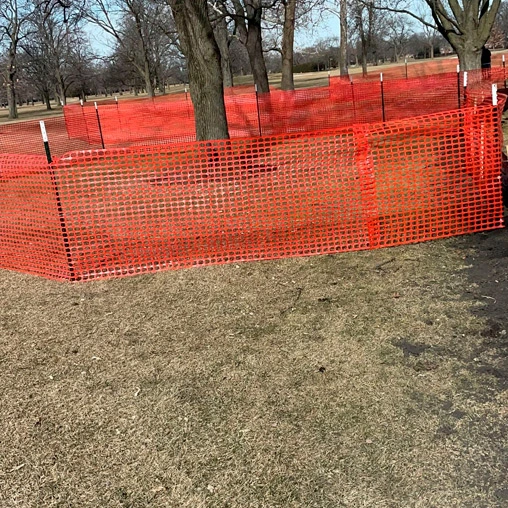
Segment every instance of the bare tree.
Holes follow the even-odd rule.
[[[437,29],[442,36],[446,39],[458,55],[461,70],[468,70],[481,68],[481,55],[482,49],[488,39],[500,5],[501,0],[447,0],[424,0],[430,9],[434,23],[429,22],[421,16],[415,13],[406,0],[387,0],[385,4],[375,5],[378,10],[395,12],[409,15],[419,21],[424,25]],[[371,0],[359,0],[366,3]]]
[[[221,64],[223,76],[223,81],[224,87],[233,87],[233,73],[230,50],[230,46],[232,39],[229,32],[227,16],[226,10],[222,2],[212,2],[208,0],[210,19],[214,32],[215,38],[219,48],[221,57]]]
[[[281,55],[281,62],[280,69],[282,73],[281,84],[281,89],[286,90],[294,90],[294,84],[293,72],[294,62],[294,48],[295,30],[311,23],[312,18],[311,13],[321,9],[323,7],[325,0],[280,0],[270,8],[266,7],[264,11],[264,16],[266,27],[266,31],[270,33],[271,42],[266,49],[270,51],[275,51]]]
[[[351,7],[350,14],[352,18],[352,30],[357,32],[360,45],[360,58],[363,76],[367,74],[367,66],[369,54],[372,54],[373,60],[377,65],[377,43],[383,35],[384,27],[383,23],[384,19],[376,9],[374,0],[353,0]]]
[[[506,48],[508,44],[508,2],[502,2],[500,6],[487,44],[489,48],[494,49],[499,49]]]
[[[274,6],[279,0],[227,0],[222,4],[227,7],[228,14],[233,18],[235,24],[235,30],[240,40],[246,47],[249,57],[253,78],[259,92],[264,93],[269,92],[269,88],[268,75],[263,53],[262,28],[263,10]]]
[[[402,56],[408,44],[412,31],[405,16],[392,14],[391,16],[385,18],[386,36],[387,40],[386,41],[393,52],[393,61],[398,62],[400,57]]]
[[[160,24],[165,15],[164,5],[146,0],[91,0],[86,12],[86,17],[93,23],[100,27],[113,38],[118,46],[123,48],[144,81],[144,85],[148,96],[153,96],[156,77],[154,54],[154,48],[160,39]]]
[[[86,46],[85,37],[82,29],[83,21],[81,8],[70,3],[65,3],[58,0],[40,1],[34,5],[34,10],[30,20],[30,28],[29,33],[21,43],[21,47],[31,60],[33,70],[45,68],[60,103],[66,104],[67,89],[74,79],[73,69],[76,63],[75,53],[80,51],[80,47]]]
[[[223,84],[220,53],[208,15],[207,0],[168,0],[172,10],[182,50],[187,60],[191,95],[195,113],[196,134],[198,140],[223,139],[229,138],[223,91]]]
[[[281,0],[284,8],[284,19],[282,41],[282,69],[281,90],[293,90],[294,88],[293,70],[294,56],[294,37],[296,18],[296,14],[297,0]]]
[[[6,53],[5,63],[3,73],[4,86],[6,87],[6,91],[9,113],[9,118],[13,119],[18,118],[16,95],[17,57],[20,40],[26,35],[26,27],[31,16],[33,6],[29,0],[0,0],[0,46],[5,47]]]

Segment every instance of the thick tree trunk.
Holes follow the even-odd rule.
[[[253,75],[254,82],[257,86],[258,93],[267,93],[270,91],[269,86],[268,77],[262,46],[261,17],[261,9],[259,9],[259,16],[256,16],[255,19],[249,19],[247,35],[246,46]]]
[[[340,39],[339,60],[340,76],[348,76],[347,47],[347,0],[340,0],[340,11],[339,15],[340,21]]]
[[[287,0],[284,5],[284,22],[282,44],[282,69],[281,90],[294,90],[293,68],[294,52],[294,36],[296,16],[296,0]]]
[[[457,44],[454,46],[452,45],[456,52],[459,60],[460,70],[463,71],[468,71],[481,68],[481,46],[478,48],[471,44]]]
[[[198,140],[223,139],[229,138],[223,91],[223,85],[220,52],[213,34],[213,30],[208,17],[206,0],[169,0],[178,32],[182,49],[187,59],[191,97],[194,107],[195,116],[196,134]]]
[[[481,49],[477,50],[469,49],[470,50],[456,48],[457,53],[459,60],[460,70],[467,71],[481,68]]]
[[[248,54],[254,81],[258,91],[262,93],[268,93],[269,89],[268,76],[265,63],[262,45],[262,32],[261,27],[262,19],[263,5],[261,0],[244,0],[243,5],[240,0],[232,0],[234,11],[233,15],[237,31],[240,40],[246,48]]]
[[[226,17],[221,17],[216,23],[213,28],[216,41],[220,51],[223,80],[223,86],[228,88],[233,86],[233,75],[229,47],[227,24]]]
[[[9,79],[6,85],[7,98],[8,108],[9,113],[8,114],[9,119],[18,119],[18,114],[16,98],[16,94],[14,81]]]

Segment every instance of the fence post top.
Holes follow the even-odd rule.
[[[42,136],[44,142],[48,142],[48,138],[44,120],[40,120],[39,123]]]

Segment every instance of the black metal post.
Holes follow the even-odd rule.
[[[502,55],[502,62],[504,78],[504,87],[506,90],[507,86],[506,71],[506,68],[505,55]]]
[[[73,281],[77,281],[73,264],[69,238],[58,184],[57,177],[52,165],[52,158],[47,134],[45,126],[45,122],[41,120],[40,123],[40,127],[49,168],[49,172],[51,181],[55,195],[60,225],[69,272],[70,280]]]
[[[381,91],[382,111],[382,121],[385,122],[386,120],[385,113],[385,109],[384,90],[383,75],[384,74],[380,73],[380,79]]]
[[[408,70],[407,61],[407,57],[405,57],[405,78],[408,79]]]
[[[353,80],[351,76],[350,75],[351,92],[353,105],[354,117],[354,123],[356,123],[356,107],[354,89]]]
[[[258,93],[257,84],[255,84],[255,90],[256,102],[257,112],[258,122],[259,136],[263,136],[262,135],[261,119],[260,112],[259,102]]]
[[[96,101],[94,104],[95,107],[97,120],[101,143],[103,149],[105,148],[102,130],[99,112],[98,111],[98,106]]]
[[[85,126],[86,134],[88,143],[91,144],[90,134],[88,128],[88,123],[86,117],[84,108],[84,104],[83,100],[80,100],[81,110],[82,112],[83,122]]]

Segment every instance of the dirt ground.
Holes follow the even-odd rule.
[[[508,229],[407,246],[364,252],[198,268],[115,280],[70,285],[0,270],[0,508],[80,507],[242,507],[502,508],[508,506]]]

